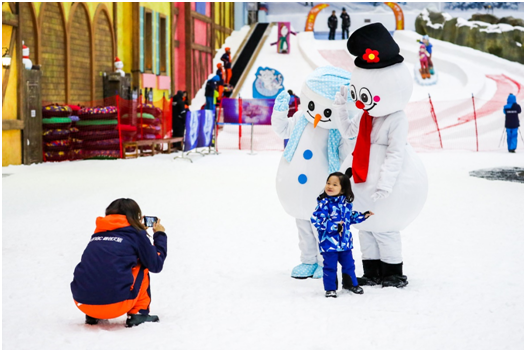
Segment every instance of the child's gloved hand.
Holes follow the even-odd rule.
[[[384,190],[378,189],[377,190],[377,191],[371,195],[371,197],[373,200],[375,202],[380,199],[384,199],[384,198],[388,197],[389,193],[389,192]]]
[[[274,110],[282,112],[285,111],[289,110],[289,104],[290,96],[287,91],[284,90],[276,97],[274,106]]]

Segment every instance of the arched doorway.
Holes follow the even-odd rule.
[[[75,3],[72,7],[70,16],[69,29],[69,40],[70,44],[69,48],[70,62],[70,90],[69,99],[70,103],[75,104],[88,105],[92,99],[91,94],[92,77],[91,48],[91,26],[89,20],[89,14],[87,9],[83,3]]]
[[[107,9],[103,5],[99,5],[95,17],[93,24],[94,30],[94,83],[95,93],[94,95],[95,103],[102,105],[102,100],[104,96],[103,87],[103,76],[104,72],[108,73],[113,71],[114,53],[114,45],[113,32]]]
[[[53,103],[66,104],[66,40],[63,10],[61,3],[42,3],[40,18],[41,32],[41,36],[46,39],[42,41],[41,48],[41,54],[42,56],[40,61],[43,73],[42,78],[42,99],[43,103]]]

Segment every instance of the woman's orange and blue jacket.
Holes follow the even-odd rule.
[[[156,232],[153,236],[154,244],[152,245],[145,230],[138,230],[130,226],[124,215],[109,215],[105,217],[98,217],[96,223],[97,227],[74,272],[74,278],[71,284],[71,288],[74,300],[79,303],[94,305],[102,305],[115,303],[136,298],[146,271],[140,269],[135,278],[131,270],[138,265],[156,274],[162,270],[164,261],[167,255],[167,235],[163,232]]]

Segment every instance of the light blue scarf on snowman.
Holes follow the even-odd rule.
[[[327,66],[323,67],[319,67],[312,72],[307,78],[305,82],[308,87],[315,93],[323,97],[332,101],[342,85],[349,86],[351,75],[348,71],[332,66]],[[329,129],[328,148],[329,172],[331,173],[339,170],[340,166],[339,153],[339,146],[341,139],[341,133],[336,129]],[[288,162],[291,162],[300,140],[303,132],[309,122],[303,115],[296,124],[283,155]],[[347,98],[350,102],[350,93]]]
[[[341,138],[340,132],[336,129],[330,129],[329,133],[328,146],[329,174],[339,170],[340,166],[339,153],[339,146]],[[289,162],[291,162],[300,140],[303,132],[305,128],[310,122],[302,115],[296,124],[294,128],[290,138],[288,142],[283,155],[285,159]]]

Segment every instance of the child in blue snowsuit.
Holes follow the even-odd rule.
[[[363,294],[363,289],[359,286],[355,273],[355,267],[352,253],[353,243],[350,228],[351,224],[364,222],[373,213],[368,211],[363,214],[352,210],[352,202],[354,198],[351,187],[350,178],[352,171],[350,167],[345,174],[338,172],[331,173],[327,180],[324,191],[318,198],[318,204],[311,218],[312,223],[318,231],[320,252],[324,258],[323,267],[323,282],[327,297],[337,297],[336,290],[338,286],[337,271],[337,264],[340,263],[342,267],[342,287],[357,294]]]

